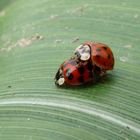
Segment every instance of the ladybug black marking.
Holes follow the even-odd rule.
[[[78,79],[78,80],[80,83],[84,83],[84,79],[83,76],[80,76]]]
[[[96,66],[95,67],[95,72],[100,72],[101,71],[100,67]]]
[[[71,72],[70,75],[68,77],[69,80],[72,80],[73,78],[73,74]]]
[[[108,59],[112,58],[111,57],[109,53],[108,55]]]
[[[93,67],[93,65],[89,62],[87,67],[89,71],[92,71]]]
[[[93,78],[93,72],[90,72],[89,74],[89,78]]]
[[[80,57],[80,53],[79,52],[75,52],[75,54],[79,59]]]
[[[82,66],[78,68],[79,73],[82,75],[83,74],[85,70],[83,66]]]
[[[102,57],[100,55],[96,55],[97,60],[98,59]]]
[[[107,47],[104,46],[103,49],[106,50],[107,50]]]
[[[66,77],[70,80],[74,79],[73,78],[73,74],[71,73],[71,69],[67,69],[66,72]]]

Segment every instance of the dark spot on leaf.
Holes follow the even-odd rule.
[[[13,87],[9,85],[8,88],[9,88]]]
[[[128,129],[130,129],[130,127],[128,126],[125,127]]]
[[[74,43],[76,42],[79,41],[79,38],[78,37],[76,38],[71,42]]]

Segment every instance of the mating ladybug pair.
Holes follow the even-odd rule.
[[[89,41],[88,41],[76,48],[76,49],[73,56],[68,60],[61,64],[55,76],[55,84],[60,86],[67,85],[81,85],[90,82],[94,82],[94,83],[101,77],[105,74],[107,70],[112,70],[114,66],[114,58],[113,54],[111,50],[107,45],[100,43],[96,43]]]

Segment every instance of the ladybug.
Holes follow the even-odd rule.
[[[105,75],[106,71],[108,70],[112,70],[114,66],[114,57],[112,52],[110,48],[105,44],[101,43],[97,43],[89,41],[87,41],[75,49],[75,51],[73,57],[72,57],[61,64],[55,76],[55,84],[59,86],[68,85],[82,85],[90,82],[94,82],[94,83],[104,75]]]
[[[58,70],[58,71],[55,76],[55,84],[59,86],[66,85],[81,85],[92,81],[94,82],[96,78],[93,70],[93,66],[92,66],[90,61],[87,61],[83,62],[78,60],[74,58],[70,58],[72,59],[66,61],[62,64],[61,64],[59,69]]]
[[[77,48],[76,47],[75,54],[77,57],[78,58],[82,61],[88,61],[90,59],[92,63],[92,65],[96,65],[98,67],[103,71],[101,72],[104,72],[108,70],[112,70],[114,66],[114,58],[113,54],[111,50],[106,44],[100,43],[96,43],[89,41],[88,41],[84,43]]]

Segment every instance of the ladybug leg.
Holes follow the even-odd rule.
[[[95,65],[93,67],[95,74],[101,77],[105,75],[106,74],[106,70],[99,67]]]
[[[94,71],[96,75],[100,76],[101,72],[101,68],[95,65],[93,65],[93,71]]]
[[[101,70],[100,74],[101,78],[103,76],[105,76],[106,72],[106,70]]]

